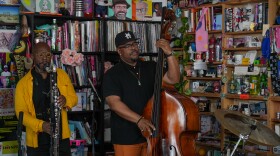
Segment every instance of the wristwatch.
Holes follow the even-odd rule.
[[[174,55],[175,52],[173,51],[169,54],[164,56],[167,58]]]

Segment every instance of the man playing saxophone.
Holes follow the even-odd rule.
[[[50,66],[52,55],[50,48],[46,43],[40,42],[34,45],[32,53],[32,57],[34,64],[33,68],[19,81],[16,87],[15,98],[15,109],[17,117],[22,110],[23,114],[23,124],[26,128],[26,138],[27,152],[28,156],[50,156],[51,138],[50,136],[51,132],[50,115],[51,109],[50,111],[51,96],[50,73],[47,72],[46,67]],[[71,156],[70,147],[70,132],[68,124],[67,112],[66,110],[71,108],[77,104],[77,96],[73,86],[69,77],[66,72],[61,69],[56,69],[57,77],[57,85],[59,93],[59,97],[57,99],[57,105],[61,106],[60,121],[60,134],[59,145],[57,145],[59,148],[59,156]]]

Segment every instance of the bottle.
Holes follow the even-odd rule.
[[[215,46],[215,56],[216,56],[215,60],[216,62],[220,62],[221,61],[220,57],[222,56],[220,56],[222,52],[221,49],[220,43],[220,39],[218,38],[217,38]]]
[[[260,95],[262,96],[266,96],[267,94],[267,73],[266,75],[265,70],[264,68],[260,74]]]
[[[228,84],[228,93],[232,94],[236,94],[237,85],[235,80],[233,71],[232,70],[232,75],[231,79]]]
[[[258,77],[255,75],[251,75],[250,78],[250,95],[258,95],[259,93],[259,84],[258,86],[259,82]]]
[[[215,40],[214,34],[209,40],[209,50],[208,48],[209,53],[208,58],[208,62],[214,62],[216,57],[215,50],[216,38]]]
[[[57,51],[57,47],[56,43],[57,39],[57,33],[58,27],[56,23],[56,19],[53,19],[53,23],[51,27],[51,51],[53,52]]]
[[[242,94],[249,94],[250,92],[249,93],[250,87],[250,85],[249,76],[245,75],[247,76],[244,76],[244,81],[242,85]]]
[[[92,1],[94,0],[84,0],[84,17],[91,18],[93,17],[93,5]]]

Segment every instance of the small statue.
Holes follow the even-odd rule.
[[[95,0],[96,7],[95,9],[96,17],[100,17],[107,18],[108,14],[107,16],[107,12],[108,6],[112,5],[111,2],[110,2],[107,0]]]

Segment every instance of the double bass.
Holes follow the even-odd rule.
[[[157,129],[150,135],[146,130],[141,134],[146,138],[148,145],[147,156],[194,156],[196,152],[195,149],[195,140],[200,129],[199,118],[199,109],[191,99],[178,93],[174,88],[162,85],[162,80],[164,56],[161,48],[158,54],[158,61],[157,63],[153,97],[149,100],[144,110],[143,117],[151,121]],[[170,31],[172,31],[176,17],[173,11],[164,7],[161,27],[161,37],[170,40],[171,38]]]

